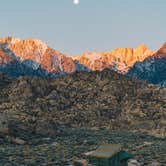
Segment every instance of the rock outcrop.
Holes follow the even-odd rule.
[[[166,100],[165,96],[166,92],[165,88],[154,86],[138,80],[127,78],[110,70],[105,70],[101,72],[81,72],[61,78],[53,79],[43,79],[35,77],[30,78],[26,77],[21,77],[8,83],[6,87],[2,87],[0,98],[4,98],[2,103],[0,103],[0,112],[8,115],[11,119],[10,127],[9,131],[12,133],[17,133],[14,137],[20,137],[24,133],[25,135],[32,134],[52,135],[61,134],[61,130],[62,126],[65,126],[78,128],[82,127],[91,128],[102,128],[116,130],[126,130],[144,132],[155,135],[164,136],[166,135],[165,121],[166,117]]]

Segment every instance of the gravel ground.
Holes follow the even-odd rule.
[[[64,166],[69,164],[72,160],[77,159],[81,159],[85,157],[83,153],[96,149],[97,146],[104,142],[111,143],[120,143],[124,145],[124,149],[134,155],[135,159],[137,159],[143,165],[148,165],[150,166],[152,162],[157,162],[161,165],[166,165],[166,139],[161,139],[149,136],[144,134],[115,131],[103,130],[98,130],[76,129],[68,129],[64,135],[52,138],[48,137],[49,138],[36,138],[38,137],[29,138],[29,142],[25,145],[20,145],[10,144],[10,137],[1,138],[0,141],[1,142],[0,149],[0,166]]]

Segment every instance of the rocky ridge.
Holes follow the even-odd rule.
[[[155,52],[150,50],[144,45],[141,45],[137,47],[139,48],[134,49],[132,48],[118,48],[110,52],[89,52],[85,53],[81,56],[74,56],[73,59],[78,61],[81,64],[94,71],[98,70],[101,71],[105,69],[106,68],[111,68],[114,70],[124,74],[128,72],[128,71],[137,61],[141,62],[148,57],[149,57]]]
[[[118,48],[112,51],[108,52],[87,52],[80,56],[68,56],[61,53],[49,47],[44,43],[37,39],[27,39],[23,40],[16,38],[12,37],[0,38],[0,72],[7,74],[11,77],[28,76],[53,77],[57,77],[81,71],[87,71],[85,72],[96,71],[102,71],[107,68],[108,68],[121,74],[126,75],[130,77],[136,77],[143,80],[147,80],[149,82],[154,84],[158,84],[162,86],[166,86],[166,75],[165,73],[166,53],[165,49],[166,45],[165,43],[159,50],[155,52],[150,50],[144,45],[140,45],[137,49],[129,48]]]
[[[71,57],[65,55],[53,49],[48,47],[46,44],[39,40],[35,39],[27,39],[23,40],[11,37],[6,37],[8,38],[1,38],[0,41],[0,59],[1,65],[10,65],[11,63],[24,64],[24,66],[28,67],[34,70],[38,70],[40,68],[45,71],[49,73],[73,73],[75,70],[75,65]]]
[[[149,81],[151,83],[155,84],[159,84],[163,86],[165,86],[166,84],[166,42],[157,52],[150,57],[146,58],[143,62],[137,62],[129,71],[127,75],[131,77],[136,77],[140,79]]]
[[[129,48],[118,48],[110,52],[89,52],[85,53],[81,56],[74,56],[70,57],[59,52],[53,49],[48,47],[45,43],[37,39],[25,39],[23,40],[18,38],[10,37],[0,38],[0,60],[1,64],[9,64],[14,61],[18,61],[21,63],[25,61],[27,66],[32,68],[32,69],[36,70],[40,67],[50,73],[57,73],[61,72],[64,73],[72,73],[76,71],[90,71],[90,70],[94,71],[98,70],[101,71],[107,68],[111,68],[116,71],[120,73],[125,73],[133,66],[136,61],[142,61],[146,58],[152,55],[154,52],[149,50],[145,45],[140,45],[137,49]]]
[[[72,74],[73,75],[55,79],[44,79],[36,77],[29,78],[27,77],[21,77],[13,81],[6,87],[2,89],[2,94],[1,98],[5,98],[0,105],[0,112],[7,114],[21,124],[19,126],[28,132],[46,135],[51,134],[57,134],[59,126],[67,126],[79,128],[81,127],[94,128],[105,128],[115,130],[127,130],[145,132],[156,135],[162,136],[166,135],[165,121],[166,117],[166,97],[165,99],[166,89],[133,79],[127,78],[109,70],[105,70],[101,72],[79,73]],[[20,128],[16,126],[17,130]]]

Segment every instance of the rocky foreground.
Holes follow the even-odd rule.
[[[0,140],[1,144],[0,149],[1,165],[52,165],[66,165],[72,160],[77,157],[82,157],[82,153],[93,149],[102,142],[109,142],[125,144],[127,150],[136,156],[138,160],[146,165],[155,162],[166,163],[166,148],[165,144],[166,128],[166,88],[156,86],[134,79],[127,78],[107,69],[101,72],[82,72],[67,76],[55,79],[46,79],[35,77],[21,77],[17,79],[11,79],[3,75],[0,76],[0,112],[1,116],[0,121]]]
[[[76,129],[70,129],[65,131],[63,135],[58,135],[55,137],[35,137],[37,138],[30,137],[27,143],[20,145],[12,143],[10,137],[6,137],[5,139],[0,139],[1,144],[0,149],[0,165],[2,166],[6,165],[7,166],[21,166],[19,165],[28,166],[38,166],[36,165],[45,166],[69,166],[74,160],[81,159],[87,159],[83,154],[92,150],[96,149],[100,144],[104,142],[111,143],[120,143],[124,145],[124,150],[134,155],[134,157],[141,165],[148,166],[152,166],[152,164],[157,164],[154,166],[165,166],[166,160],[166,140],[153,137],[149,136],[145,134],[117,131],[103,130],[98,130]]]

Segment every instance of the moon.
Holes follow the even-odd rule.
[[[78,5],[80,2],[80,0],[73,0],[73,4],[76,5]]]

